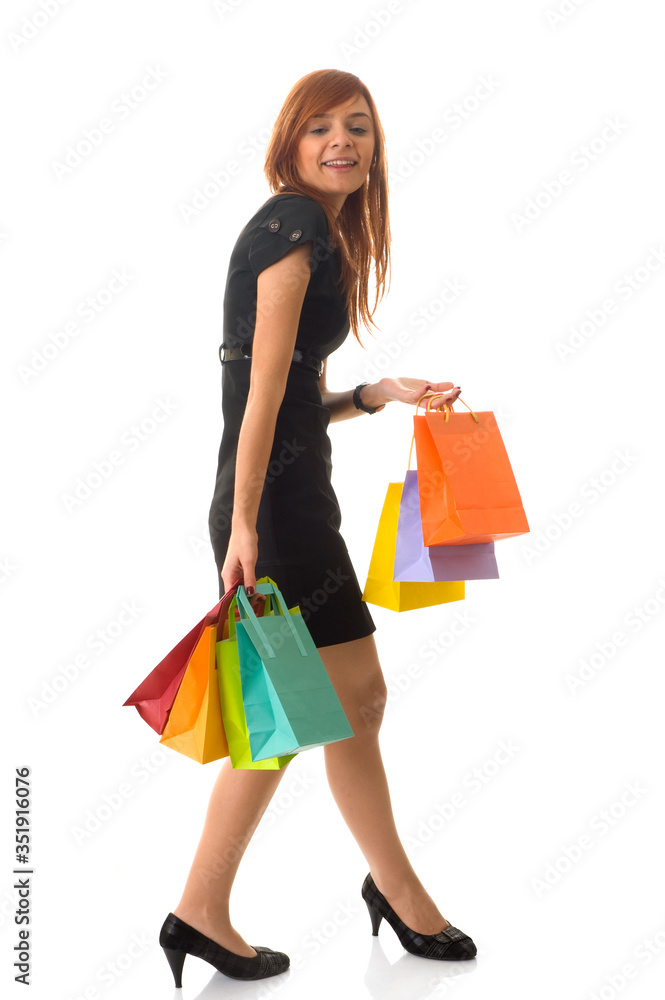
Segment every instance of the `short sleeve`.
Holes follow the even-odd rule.
[[[275,200],[268,213],[258,227],[251,241],[249,252],[249,261],[252,271],[256,277],[267,267],[279,260],[295,246],[312,241],[315,247],[321,243],[328,246],[329,232],[325,210],[315,201],[307,196],[286,194]]]

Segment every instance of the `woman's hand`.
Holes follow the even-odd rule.
[[[252,590],[256,587],[255,567],[258,556],[258,535],[256,531],[252,532],[245,528],[232,528],[227,553],[221,572],[225,594],[229,591],[235,581],[240,580],[247,591]],[[259,594],[250,594],[250,602],[253,607],[265,601],[265,595]]]
[[[457,399],[461,392],[461,388],[448,381],[442,382],[429,382],[425,380],[405,377],[395,378],[383,377],[377,385],[377,395],[386,401],[401,401],[414,406],[424,394],[430,390],[429,395],[419,404],[425,407],[433,392],[444,394],[432,398],[430,409],[440,409],[446,404],[452,404]]]

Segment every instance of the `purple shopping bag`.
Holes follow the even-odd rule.
[[[417,475],[417,470],[407,470],[405,477],[399,512],[394,565],[393,580],[401,582],[444,582],[483,579],[498,579],[499,575],[494,550],[494,542],[469,544],[424,546]]]

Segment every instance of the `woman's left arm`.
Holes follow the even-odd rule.
[[[430,409],[437,409],[447,403],[453,403],[461,393],[461,388],[448,381],[442,382],[433,382],[422,379],[384,377],[376,383],[365,385],[360,391],[361,401],[367,406],[372,408],[394,401],[401,401],[414,406],[427,391],[443,394],[432,399]],[[326,385],[326,359],[323,366],[323,370],[319,383],[323,405],[331,411],[330,422],[348,419],[366,413],[361,409],[357,409],[353,401],[353,389],[340,392],[330,392]],[[427,406],[427,400],[422,400],[423,407]]]

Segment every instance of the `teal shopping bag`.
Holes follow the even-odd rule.
[[[257,618],[249,601],[244,587],[239,585],[236,596],[241,618],[235,624],[243,699],[253,761],[290,754],[352,737],[353,732],[312,638],[299,611],[290,613],[276,584],[271,582],[257,584],[257,592],[273,596],[275,608],[272,615]]]
[[[233,768],[259,770],[280,769],[293,759],[294,754],[268,758],[258,761],[252,761],[250,743],[243,701],[235,622],[236,597],[235,592],[228,611],[228,635],[224,638],[224,628],[221,639],[216,642],[217,671],[223,724]],[[267,595],[263,615],[272,614],[270,596]]]

